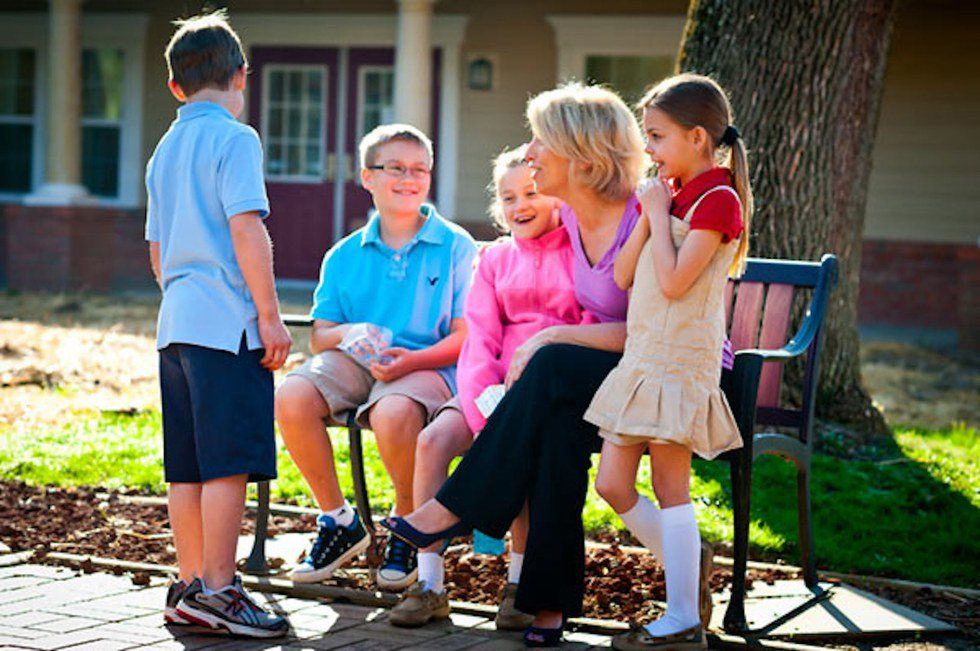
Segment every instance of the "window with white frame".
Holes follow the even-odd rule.
[[[609,56],[587,55],[585,61],[585,76],[588,82],[608,85],[617,91],[630,106],[636,104],[650,85],[668,76],[673,68],[673,57],[663,56]]]
[[[327,66],[318,65],[269,65],[264,68],[263,134],[266,146],[266,173],[269,180],[320,182],[324,176]]]
[[[34,50],[24,48],[14,49],[0,48],[0,193],[28,193],[31,189],[33,140],[35,127],[35,75],[36,59]]]
[[[394,122],[394,69],[390,66],[363,66],[359,71],[360,78],[358,104],[358,135],[361,137],[379,125]]]
[[[109,48],[83,49],[82,58],[82,182],[92,195],[113,198],[119,195],[120,147],[123,111],[124,54],[122,50]]]

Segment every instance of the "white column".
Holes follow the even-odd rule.
[[[81,8],[81,0],[50,0],[48,35],[47,106],[45,126],[45,182],[36,192],[25,199],[25,203],[36,205],[67,205],[90,202],[91,198],[81,182]]]
[[[395,115],[397,121],[408,123],[431,135],[432,50],[431,41],[431,26],[432,8],[435,0],[398,0],[399,7],[395,65]]]

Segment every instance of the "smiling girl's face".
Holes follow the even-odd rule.
[[[545,234],[557,227],[557,217],[554,213],[559,204],[555,198],[539,193],[529,168],[525,165],[518,165],[508,170],[500,179],[497,189],[500,204],[508,227],[514,237],[524,239],[533,239]]]
[[[655,108],[647,108],[643,114],[643,127],[647,142],[645,150],[658,169],[658,173],[663,179],[676,178],[685,183],[698,173],[706,165],[711,166],[711,148],[706,146],[708,136],[702,127],[688,129],[674,121],[662,110]]]

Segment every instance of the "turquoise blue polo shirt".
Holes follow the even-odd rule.
[[[147,197],[146,240],[160,244],[163,295],[158,318],[157,343],[158,350],[177,342],[237,353],[244,333],[249,350],[263,347],[258,333],[256,308],[235,257],[228,220],[235,215],[256,210],[264,218],[270,210],[263,178],[263,153],[257,133],[249,126],[238,122],[226,109],[212,102],[194,102],[179,107],[177,117],[158,144],[147,165],[146,178]]]
[[[465,230],[441,217],[433,206],[426,204],[420,209],[425,221],[412,240],[397,250],[390,249],[380,238],[380,217],[375,211],[365,226],[352,233],[332,247],[324,257],[319,280],[313,299],[312,317],[339,323],[367,322],[389,328],[393,334],[392,346],[415,350],[431,347],[449,334],[451,320],[463,316],[464,302],[470,286],[474,259],[477,251],[474,240]],[[452,392],[456,393],[455,370],[454,366],[438,369]]]

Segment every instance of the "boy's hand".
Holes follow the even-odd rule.
[[[270,371],[275,371],[283,366],[289,354],[292,342],[291,335],[278,315],[273,318],[259,318],[258,322],[259,336],[264,348],[264,355],[260,362],[263,367]]]
[[[396,347],[382,350],[378,355],[382,358],[389,358],[390,362],[383,364],[377,361],[371,363],[370,370],[371,375],[379,382],[391,382],[400,378],[415,370],[414,352],[403,348]]]

